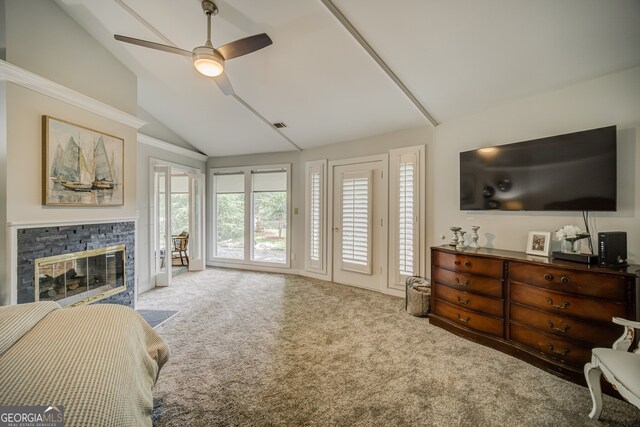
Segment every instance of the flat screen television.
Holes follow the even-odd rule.
[[[595,129],[492,147],[488,147],[460,153],[460,210],[543,211],[616,211],[616,125]]]

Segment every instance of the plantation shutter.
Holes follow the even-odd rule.
[[[389,187],[390,192],[389,227],[389,287],[404,291],[407,277],[417,275],[424,275],[426,266],[425,251],[425,212],[424,187],[422,183],[425,181],[424,158],[424,145],[390,150],[390,164]]]
[[[310,213],[310,261],[320,261],[320,190],[320,172],[312,172],[311,177]]]
[[[410,276],[415,274],[414,256],[417,250],[415,237],[417,217],[415,210],[415,201],[417,200],[415,192],[416,188],[414,184],[416,167],[416,158],[415,154],[408,154],[400,157],[399,172],[398,205],[398,262],[399,272],[401,276]]]
[[[325,228],[325,178],[326,160],[319,160],[306,163],[306,204],[305,227],[305,238],[306,268],[317,273],[325,274],[325,244],[324,240]]]
[[[350,172],[342,174],[342,196],[341,200],[342,218],[342,269],[371,274],[372,269],[371,250],[372,203],[371,184],[371,170],[362,172]]]

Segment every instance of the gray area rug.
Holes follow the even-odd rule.
[[[199,273],[187,273],[175,279],[171,287],[157,289],[139,296],[139,308],[181,310],[172,320],[159,326],[157,330],[171,346],[171,357],[161,372],[154,391],[154,426],[167,426],[527,426],[640,425],[640,410],[625,402],[605,396],[601,423],[588,419],[591,400],[587,389],[556,377],[515,358],[458,337],[404,312],[404,300],[346,286],[293,276],[222,269],[209,269]]]
[[[155,328],[169,319],[173,316],[179,312],[176,310],[151,310],[138,309],[136,310],[152,328]]]

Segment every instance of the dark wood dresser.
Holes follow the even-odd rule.
[[[451,246],[432,247],[432,286],[430,323],[472,340],[510,354],[566,379],[584,384],[583,366],[591,359],[591,349],[595,347],[609,347],[623,333],[623,328],[612,323],[611,319],[616,316],[638,321],[637,304],[639,265],[613,269],[526,255],[525,253],[482,248],[457,251]]]

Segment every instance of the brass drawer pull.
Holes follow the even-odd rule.
[[[566,348],[560,351],[554,350],[554,347],[552,343],[547,343],[546,345],[548,349],[554,353],[559,355],[564,356],[569,353],[570,349]]]
[[[552,275],[548,273],[547,273],[543,275],[544,279],[548,281],[552,281],[553,279],[553,275]]]
[[[471,301],[470,299],[462,300],[460,296],[456,296],[456,300],[461,304],[465,305],[469,304],[470,300]]]
[[[454,259],[454,264],[456,265],[460,265],[461,263],[461,261],[457,259],[455,261]]]
[[[464,262],[464,265],[467,267],[471,267],[471,262],[467,260],[467,261]]]
[[[457,319],[462,322],[465,323],[467,323],[472,319],[469,317],[464,318],[459,315],[461,314],[456,313]]]
[[[569,302],[565,301],[561,304],[563,305],[554,304],[552,299],[550,298],[546,298],[546,302],[550,305],[557,308],[561,309],[565,309],[569,306]]]
[[[561,278],[561,282],[564,284],[567,284],[571,282],[570,278],[566,276],[562,276]]]
[[[569,329],[569,326],[568,325],[564,325],[560,328],[556,327],[555,328],[553,323],[551,320],[547,320],[547,322],[546,322],[549,327],[555,331],[559,332],[564,333]]]
[[[468,286],[469,284],[469,280],[460,281],[460,279],[456,277],[455,280],[456,284],[463,286]]]

